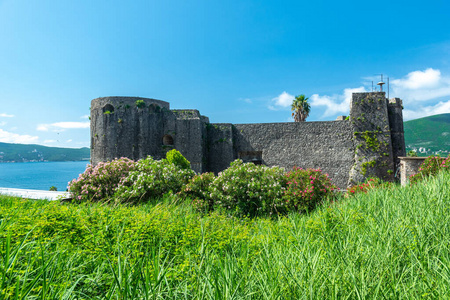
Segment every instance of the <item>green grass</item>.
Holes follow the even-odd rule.
[[[450,152],[450,114],[441,114],[404,122],[405,143],[407,148],[407,152],[413,148],[418,148],[422,147],[430,150],[434,153],[423,154],[417,153],[422,156],[427,156],[433,154],[437,151],[441,150]]]
[[[63,204],[6,197],[0,197],[0,298],[23,299],[312,299],[392,299],[450,298],[450,174],[441,173],[435,178],[413,187],[375,190],[368,194],[360,194],[333,204],[328,203],[309,215],[292,215],[277,220],[265,219],[237,219],[218,214],[200,216],[185,204],[173,204],[174,199],[165,199],[162,204],[133,207],[92,204]]]

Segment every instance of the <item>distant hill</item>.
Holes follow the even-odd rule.
[[[90,160],[90,149],[85,147],[76,149],[70,148],[49,147],[38,145],[33,145],[4,143],[0,143],[0,162],[18,162],[41,161],[71,161]]]
[[[446,113],[408,121],[404,122],[405,143],[407,152],[414,149],[420,156],[425,156],[439,154],[442,156],[447,156],[450,152],[450,113]]]

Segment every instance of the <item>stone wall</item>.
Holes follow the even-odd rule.
[[[388,115],[387,100],[384,92],[374,92],[370,93],[353,93],[350,111],[350,119],[355,147],[354,158],[355,163],[350,171],[350,177],[349,184],[356,184],[361,182],[370,177],[377,177],[386,180],[392,181],[394,177],[394,167],[390,127]]]
[[[401,185],[406,186],[409,182],[409,177],[418,173],[419,171],[420,165],[425,161],[426,157],[399,157],[400,163],[400,179]]]
[[[403,108],[402,104],[402,100],[398,98],[394,98],[389,100],[388,108],[388,112],[391,135],[393,153],[394,165],[394,170],[397,174],[400,164],[400,159],[398,158],[406,156],[406,151],[404,135],[404,130],[402,112]]]
[[[329,122],[300,122],[261,124],[236,124],[233,129],[234,145],[234,157],[239,158],[239,152],[256,151],[262,151],[262,163],[269,166],[278,166],[286,168],[288,170],[295,166],[303,168],[309,168],[322,169],[324,173],[328,173],[334,184],[344,189],[347,185],[349,170],[353,164],[354,145],[352,139],[352,133],[349,121],[331,121]]]
[[[206,170],[209,172],[213,172],[217,173],[227,168],[233,160],[237,159],[234,154],[233,141],[233,125],[228,123],[222,124],[206,124],[207,132],[207,156],[206,158],[207,166]]]
[[[190,161],[193,169],[198,173],[209,171],[217,173],[227,168],[233,160],[240,158],[247,162],[283,167],[288,170],[295,166],[305,168],[319,168],[328,173],[334,184],[341,188],[364,181],[367,178],[373,176],[392,181],[398,156],[405,155],[401,99],[386,100],[384,92],[353,93],[349,120],[342,120],[323,122],[303,122],[251,124],[210,124],[208,118],[200,115],[199,110],[170,110],[169,103],[159,100],[136,97],[105,97],[92,100],[91,109],[91,160],[94,165],[101,161],[108,161],[122,156],[137,160],[150,155],[157,159],[165,157],[166,152],[172,149],[177,149]]]
[[[161,145],[160,141],[162,137],[163,125],[163,111],[169,111],[169,103],[159,100],[134,97],[104,97],[92,100],[91,105],[91,160],[94,165],[101,161],[109,161],[124,156],[129,158],[135,160],[151,155],[158,159],[162,157]],[[138,107],[136,103],[139,100],[143,100],[143,104]]]
[[[349,121],[334,121],[330,122],[275,123],[253,124],[208,124],[208,148],[207,171],[218,173],[229,166],[230,162],[238,158],[249,161],[259,161],[258,155],[261,155],[261,163],[268,166],[280,166],[288,170],[295,166],[305,168],[319,168],[329,175],[335,184],[343,188],[347,186],[348,174],[354,162],[354,147],[351,128]]]

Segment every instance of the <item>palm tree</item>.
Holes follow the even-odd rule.
[[[293,111],[292,115],[294,118],[295,122],[304,122],[309,115],[310,109],[310,105],[308,102],[309,97],[308,99],[305,95],[301,94],[301,95],[295,97],[291,106],[291,110]]]

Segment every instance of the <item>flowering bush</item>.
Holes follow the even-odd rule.
[[[120,181],[127,176],[129,172],[135,170],[135,162],[127,158],[121,158],[108,162],[101,162],[94,167],[92,165],[88,165],[84,173],[80,174],[78,178],[69,182],[68,189],[76,200],[81,201],[99,201],[105,198],[107,198],[113,195],[117,186]]]
[[[283,210],[283,204],[281,200],[284,190],[285,181],[286,182],[283,169],[276,167],[271,168],[261,165],[255,165],[251,163],[243,163],[242,160],[236,160],[229,165],[231,166],[222,172],[215,178],[210,187],[211,192],[210,196],[214,204],[214,208],[223,209],[233,212],[240,216],[245,216],[268,215],[278,213],[280,209]]]
[[[189,161],[178,151],[175,149],[173,149],[166,153],[166,158],[169,163],[173,163],[176,166],[182,169],[190,169],[191,166]]]
[[[182,186],[188,182],[196,174],[190,169],[183,169],[177,166],[165,159],[161,160],[155,160],[149,156],[145,159],[142,159],[137,162],[134,170],[129,173],[127,177],[121,179],[116,190],[115,197],[119,202],[129,202],[134,203],[147,201],[154,198],[159,197],[170,191],[176,193],[180,191]]]
[[[410,176],[410,184],[414,184],[421,181],[422,180],[426,177],[433,176],[437,174],[441,169],[446,169],[450,168],[450,157],[446,158],[442,158],[438,156],[429,156],[420,166],[419,171],[417,174]]]
[[[178,194],[182,199],[190,198],[194,207],[199,211],[204,213],[209,211],[213,209],[213,204],[212,200],[210,196],[210,184],[214,181],[215,177],[214,173],[204,173],[200,175],[195,175],[187,184],[183,186],[181,190]]]
[[[368,178],[364,183],[357,185],[351,187],[347,189],[347,195],[353,195],[361,192],[366,193],[370,190],[380,187],[388,187],[392,185],[390,182],[385,182],[382,180],[378,178],[374,177],[375,178]]]
[[[283,201],[288,212],[289,211],[312,211],[322,200],[331,195],[336,188],[331,182],[327,174],[323,174],[320,169],[304,169],[295,167],[285,175],[287,180],[286,187],[283,197]]]

